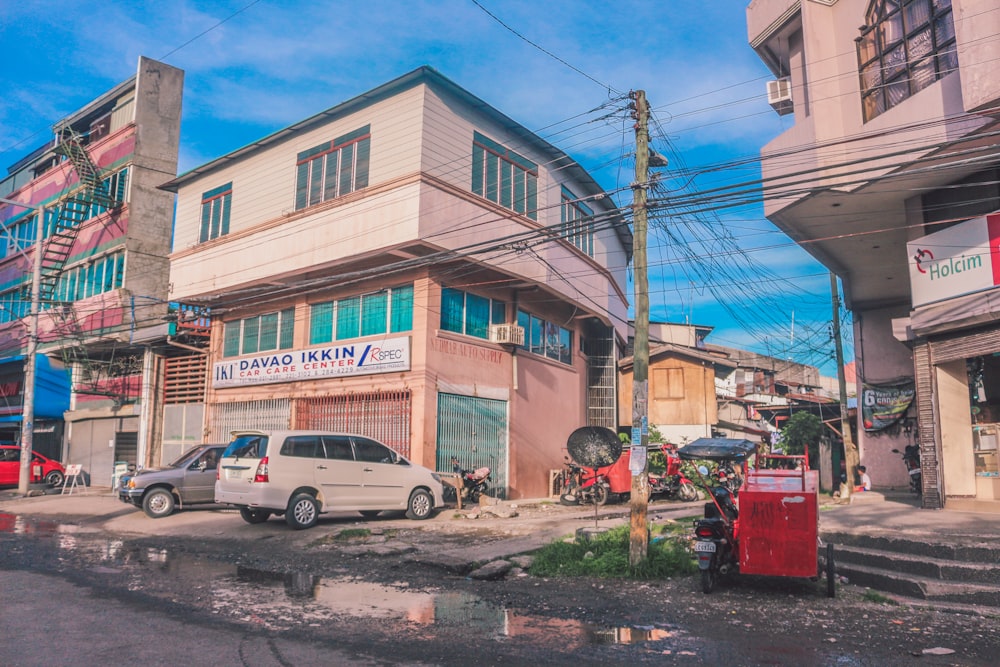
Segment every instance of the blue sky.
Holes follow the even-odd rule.
[[[747,43],[744,2],[691,0],[631,2],[496,0],[369,0],[365,2],[302,2],[298,0],[152,1],[86,1],[33,0],[0,3],[0,55],[7,66],[0,71],[0,166],[6,167],[46,140],[51,124],[132,75],[141,54],[186,70],[179,170],[184,171],[426,64],[574,156],[609,191],[633,181],[632,128],[621,113],[597,119],[621,107],[614,103],[602,113],[592,111],[629,90],[644,89],[653,109],[652,146],[672,161],[663,176],[665,189],[691,192],[758,177],[757,164],[697,174],[703,168],[758,156],[761,146],[792,125],[792,116],[780,117],[767,105],[765,82],[772,77]],[[696,219],[655,217],[651,220],[649,258],[652,319],[715,326],[709,341],[817,365],[828,375],[836,374],[829,337],[830,299],[828,272],[764,220],[759,203]]]

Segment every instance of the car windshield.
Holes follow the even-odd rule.
[[[170,468],[171,467],[181,467],[198,451],[200,451],[200,448],[192,449],[185,452],[180,457],[168,464]]]
[[[223,454],[223,458],[261,458],[266,455],[267,446],[268,440],[267,436],[253,434],[251,435],[243,435],[236,438],[228,445]]]

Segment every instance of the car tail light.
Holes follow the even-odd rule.
[[[260,461],[257,468],[254,479],[254,483],[265,483],[269,482],[268,459],[267,457],[263,457]]]

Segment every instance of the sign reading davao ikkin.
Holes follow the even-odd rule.
[[[300,350],[284,350],[215,363],[213,367],[213,388],[221,388],[344,376],[350,376],[410,370],[409,337],[389,339]]]
[[[1000,212],[964,222],[907,243],[913,308],[949,298],[992,288],[1000,284]]]

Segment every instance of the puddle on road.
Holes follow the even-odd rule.
[[[276,630],[302,626],[321,627],[328,621],[344,618],[402,621],[425,636],[436,629],[471,629],[497,639],[510,639],[549,644],[555,636],[567,648],[591,645],[631,644],[676,640],[685,633],[668,626],[617,627],[603,626],[572,620],[524,614],[515,609],[494,605],[469,593],[413,589],[401,582],[389,586],[347,577],[322,577],[302,572],[277,572],[203,559],[184,553],[173,553],[166,549],[129,547],[120,539],[77,538],[76,526],[0,513],[0,532],[48,537],[60,551],[71,552],[91,563],[89,572],[121,577],[126,588],[174,598],[177,590],[191,591],[199,605],[206,606],[214,614]]]

